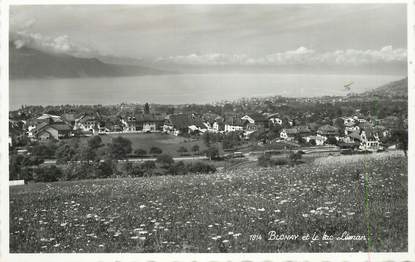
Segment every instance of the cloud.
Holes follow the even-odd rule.
[[[88,47],[77,44],[72,42],[70,38],[66,35],[62,35],[54,37],[45,36],[38,33],[32,33],[25,30],[22,30],[17,32],[12,32],[10,36],[11,41],[12,41],[17,49],[21,48],[25,46],[48,52],[66,54],[79,57],[92,57],[98,54],[96,51]]]
[[[407,57],[407,53],[406,49],[400,48],[395,49],[391,46],[386,46],[376,50],[369,49],[365,50],[348,49],[344,50],[336,50],[328,52],[320,52],[302,46],[294,50],[290,50],[271,54],[260,57],[250,57],[244,54],[224,54],[220,53],[208,54],[192,54],[185,56],[180,56],[160,57],[154,62],[161,63],[193,65],[252,65],[273,66],[296,65],[332,65],[353,66],[377,64],[381,63],[406,62]]]

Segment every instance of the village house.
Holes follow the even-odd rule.
[[[243,131],[245,121],[238,117],[234,116],[229,116],[231,117],[227,117],[224,122],[224,131],[227,132]]]
[[[126,115],[120,119],[123,126],[123,132],[154,132],[161,131],[165,120],[165,116],[160,114],[150,113],[143,113],[139,114],[134,114]]]
[[[183,134],[184,133],[205,132],[208,128],[208,126],[204,124],[203,120],[198,116],[194,114],[172,114],[165,119],[164,124],[162,128],[163,132],[175,135]]]
[[[280,133],[280,138],[286,140],[292,140],[296,137],[295,136],[299,134],[297,128],[291,128],[287,129],[283,129]]]
[[[341,119],[345,122],[343,122],[345,127],[350,127],[355,125],[355,119],[351,117],[342,117]]]
[[[33,130],[32,129],[33,136],[37,139],[41,141],[50,140],[58,140],[62,138],[67,138],[73,135],[71,126],[65,123],[49,123],[45,122],[40,124]]]
[[[222,118],[217,120],[212,124],[212,131],[216,133],[224,131],[224,122]]]
[[[48,114],[43,114],[35,119],[34,119],[27,121],[25,125],[27,126],[27,134],[29,138],[31,138],[35,137],[35,134],[34,133],[39,126],[46,123],[49,124],[60,123],[65,123],[61,117],[59,116]]]
[[[100,122],[97,117],[89,115],[82,115],[82,116],[76,119],[75,120],[74,130],[79,130],[83,132],[86,132],[98,133],[98,132],[100,128]]]
[[[298,135],[302,137],[306,136],[311,135],[312,132],[311,131],[309,127],[305,125],[301,125],[293,127],[293,128],[297,129],[297,131]]]
[[[360,128],[357,124],[356,126],[346,126],[344,129],[344,133],[346,136],[350,134],[355,132],[359,132],[360,134]]]
[[[278,125],[282,126],[283,122],[283,120],[277,116],[271,116],[267,119],[274,125]]]
[[[324,144],[328,138],[325,136],[323,136],[319,134],[316,135],[314,136],[315,135],[303,137],[303,138],[307,143],[311,143],[309,142],[314,141],[316,146],[324,145]]]
[[[328,137],[333,136],[338,136],[339,134],[339,129],[336,127],[329,125],[323,125],[317,129],[317,134],[321,135],[322,136]]]
[[[360,150],[371,151],[376,151],[380,149],[381,149],[379,138],[377,134],[372,131],[368,129],[366,130],[361,130],[360,135],[359,132],[354,132],[348,135],[349,139],[350,140],[347,140],[343,139],[344,142],[354,143],[358,143],[359,144],[359,148]]]

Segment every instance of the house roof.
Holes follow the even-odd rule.
[[[298,133],[298,129],[296,128],[291,128],[287,129],[282,130],[284,131],[288,134],[286,135],[294,135]]]
[[[258,113],[251,113],[253,114],[248,114],[248,116],[252,118],[255,122],[267,122],[268,120],[266,116],[262,114]]]
[[[39,134],[46,130],[47,127],[57,130],[58,132],[61,131],[70,131],[73,129],[69,125],[65,123],[61,123],[51,124],[45,122],[40,124],[33,130],[33,133],[38,134]]]
[[[89,115],[85,115],[81,116],[78,120],[80,123],[84,123],[90,121],[95,121],[97,120],[96,117]]]
[[[159,114],[155,114],[149,113],[151,114],[136,114],[135,116],[136,122],[160,122],[164,121],[164,116],[163,116]]]
[[[356,139],[361,140],[361,136],[360,136],[359,132],[355,131],[357,132],[353,132],[348,135],[350,137],[354,139]]]
[[[373,125],[368,122],[361,122],[363,123],[359,123],[358,125],[360,129],[365,130],[372,129],[373,127]]]
[[[338,128],[327,124],[325,125],[324,125],[318,128],[318,131],[321,132],[325,133],[328,132],[338,132],[339,130]]]
[[[232,117],[227,117],[224,122],[225,124],[235,126],[243,126],[245,122],[246,121],[241,119],[241,118],[234,116]]]
[[[311,131],[308,126],[301,125],[303,126],[297,126],[293,127],[298,130],[296,131],[299,133],[306,133],[311,132]]]
[[[62,115],[62,118],[67,121],[72,122],[70,121],[75,121],[75,119],[76,119],[74,114],[70,113],[66,113]]]
[[[174,114],[169,116],[169,120],[173,126],[177,129],[181,129],[186,128],[189,126],[193,125],[193,118],[191,114]]]
[[[55,129],[59,131],[69,131],[73,129],[68,125],[64,123],[60,124],[51,124],[50,127]]]

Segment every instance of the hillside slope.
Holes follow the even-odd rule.
[[[389,83],[374,89],[370,91],[365,92],[360,95],[364,96],[368,96],[387,97],[408,97],[408,78],[405,78],[400,80]]]

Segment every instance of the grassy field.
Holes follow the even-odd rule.
[[[134,133],[126,134],[115,134],[101,135],[102,141],[105,144],[111,143],[112,138],[119,136],[129,139],[132,143],[132,147],[133,151],[136,149],[145,149],[148,153],[151,147],[158,147],[162,149],[164,154],[166,153],[172,156],[178,156],[181,154],[176,151],[181,147],[184,146],[188,151],[189,154],[193,154],[191,150],[194,145],[198,145],[201,153],[206,147],[203,141],[194,139],[177,136],[161,133]],[[89,138],[87,137],[82,137],[80,142],[85,143]]]
[[[248,167],[207,175],[170,176],[146,178],[97,180],[16,186],[10,188],[10,252],[310,252],[407,251],[407,159],[397,152],[358,156],[337,156],[316,159],[311,162],[293,167],[283,166],[270,168]],[[281,241],[269,240],[269,231],[289,235],[298,234],[300,239]],[[302,240],[301,236],[308,234],[335,236],[334,240]],[[343,240],[336,238],[346,231],[352,236],[364,236],[367,240]]]

